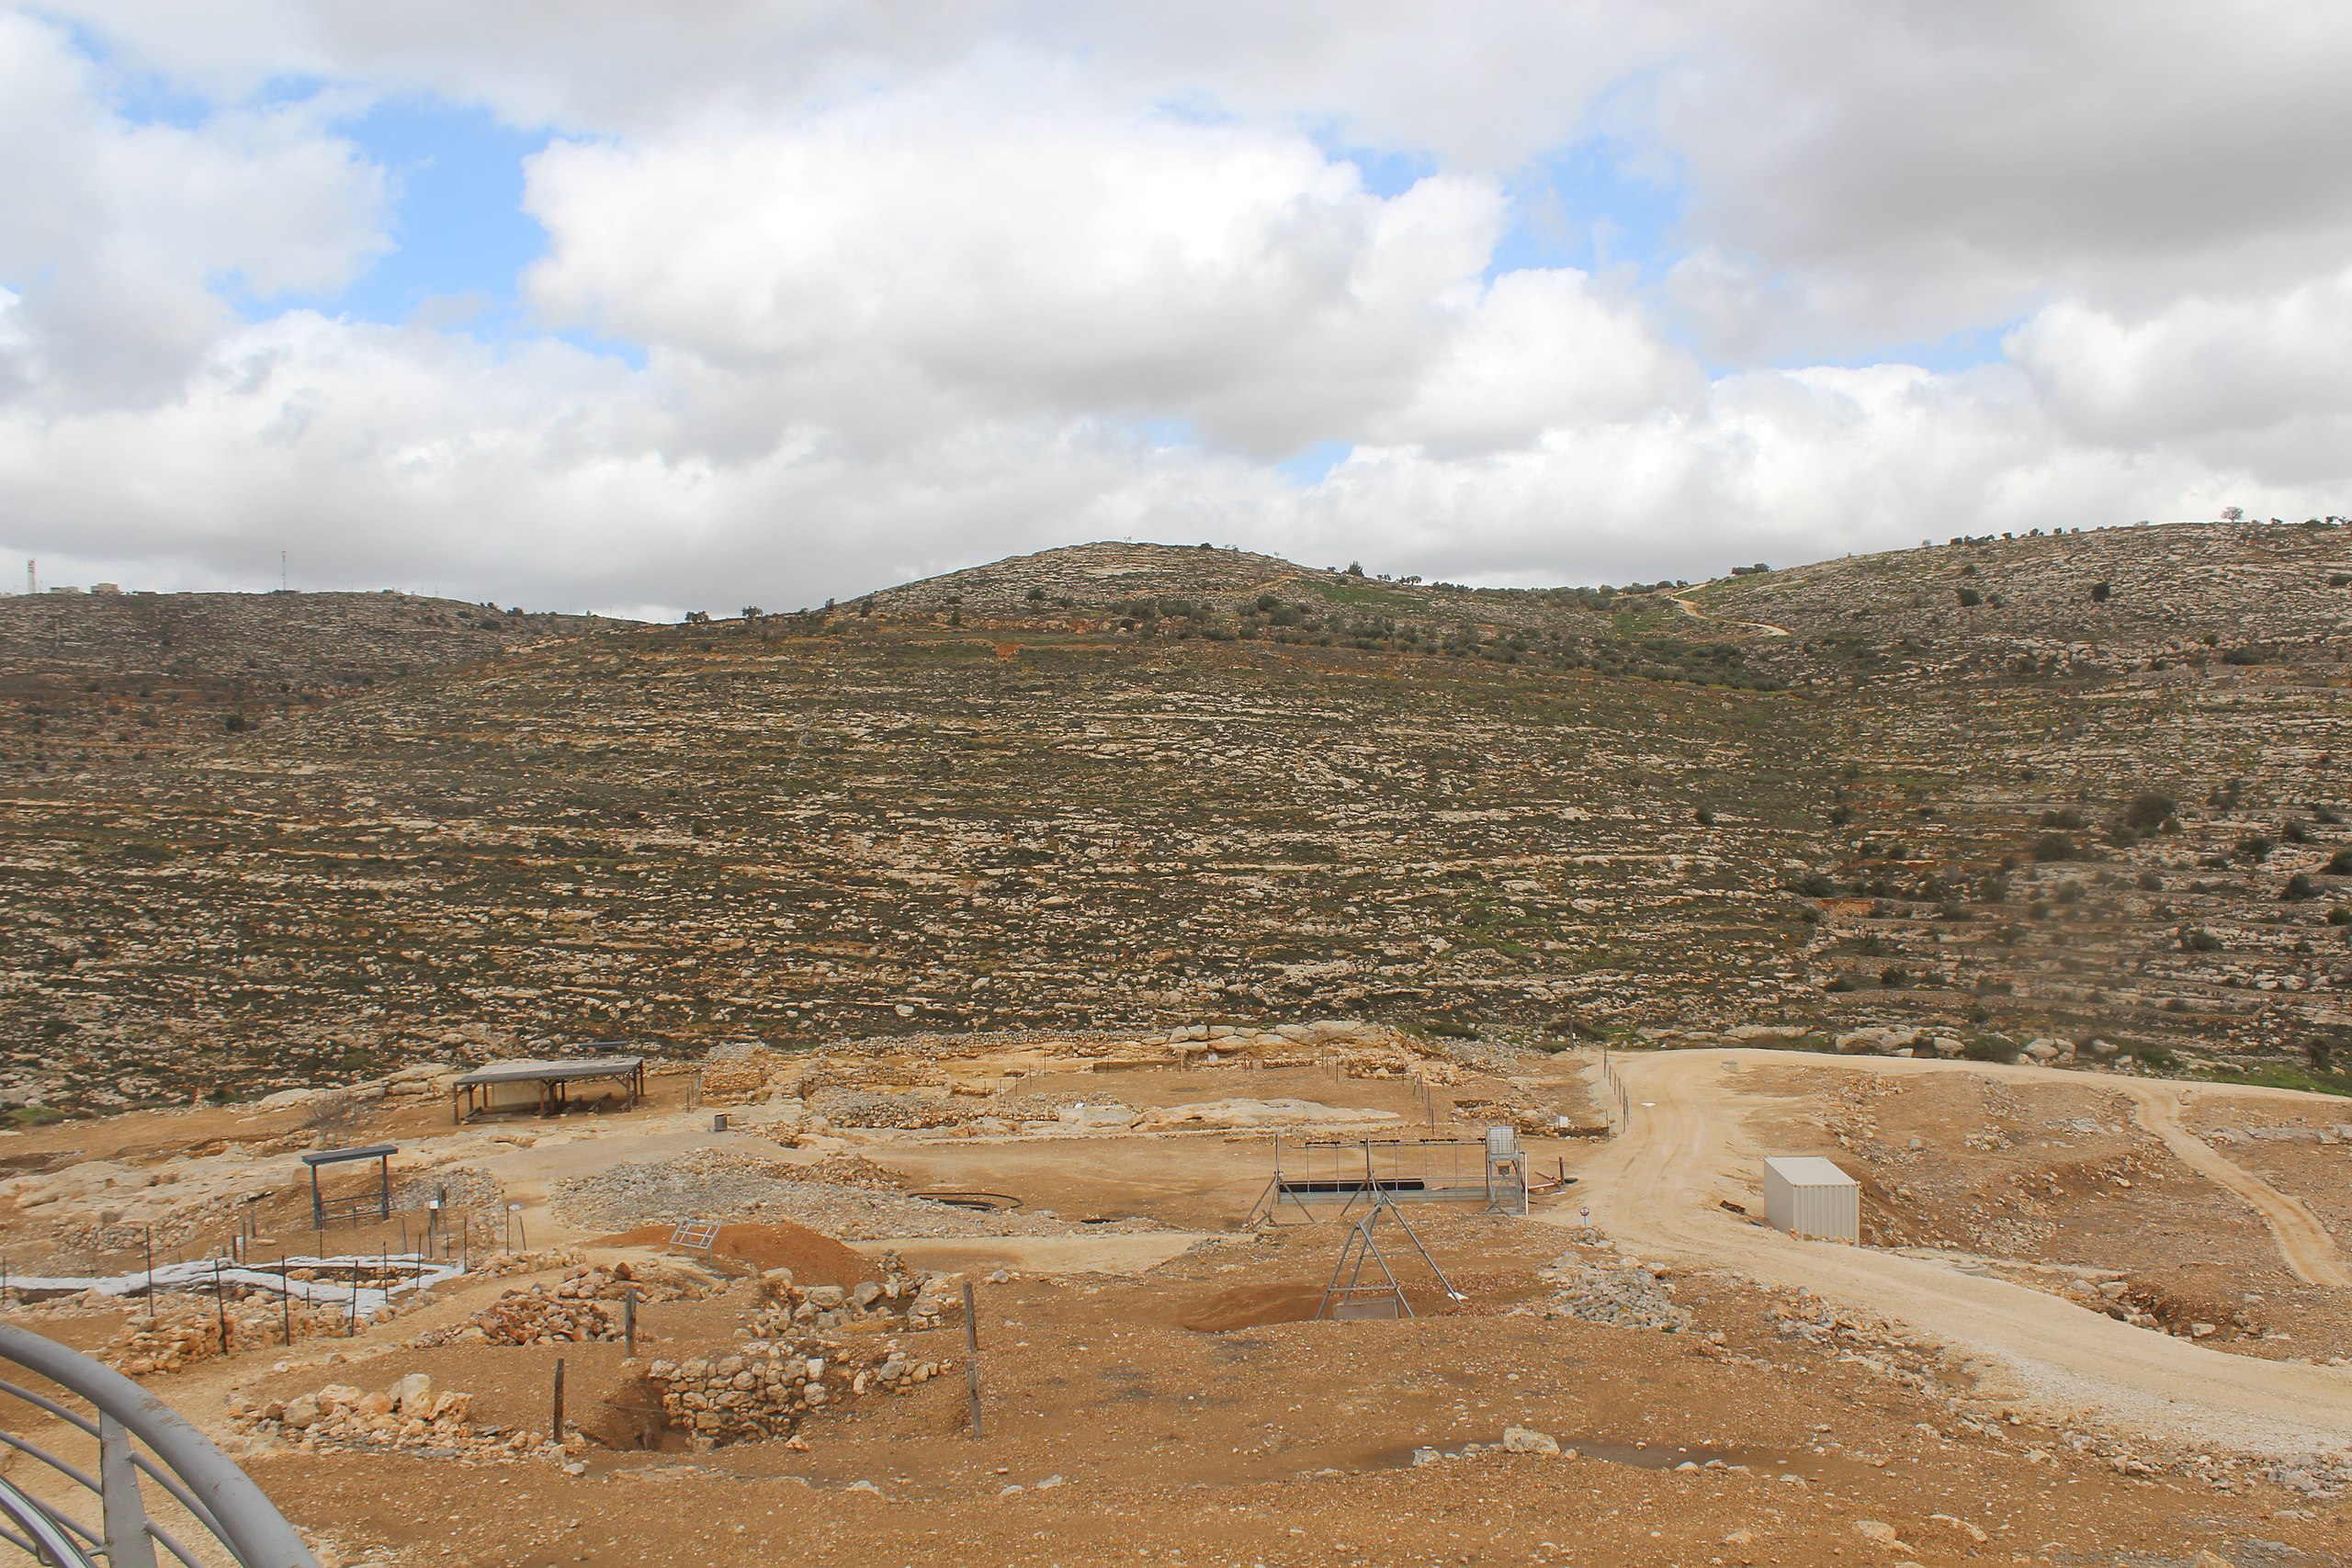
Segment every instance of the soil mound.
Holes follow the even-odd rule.
[[[1198,1332],[1218,1332],[1290,1322],[1308,1321],[1317,1316],[1324,1292],[1323,1286],[1304,1280],[1234,1287],[1209,1292],[1178,1304],[1174,1318],[1181,1326]]]
[[[788,1222],[722,1225],[710,1253],[716,1263],[736,1262],[756,1272],[783,1267],[791,1270],[796,1283],[848,1287],[882,1277],[876,1263],[830,1236]],[[649,1225],[594,1239],[591,1246],[665,1247],[674,1231],[674,1225]]]
[[[1198,1332],[1219,1332],[1317,1319],[1320,1313],[1326,1285],[1308,1280],[1238,1287],[1205,1293],[1177,1303],[1171,1317],[1181,1327]],[[1437,1285],[1417,1282],[1405,1285],[1404,1293],[1413,1314],[1419,1316],[1442,1315],[1459,1309]],[[1517,1297],[1531,1293],[1521,1290]]]

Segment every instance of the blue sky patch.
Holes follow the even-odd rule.
[[[1276,465],[1277,471],[1303,488],[1318,484],[1353,452],[1354,443],[1344,440],[1326,440],[1317,444]]]
[[[386,322],[406,321],[423,309],[450,314],[478,300],[474,317],[510,319],[517,304],[520,273],[546,249],[546,231],[522,209],[525,184],[522,161],[548,143],[547,130],[515,130],[482,109],[429,97],[384,100],[341,129],[387,173],[393,195],[392,249],[334,299],[321,304],[360,319]]]
[[[1489,282],[1500,273],[1526,268],[1575,267],[1597,274],[1628,268],[1643,285],[1658,281],[1681,253],[1674,232],[1686,210],[1682,186],[1632,172],[1619,147],[1607,137],[1592,137],[1534,163],[1510,185],[1517,221],[1498,245],[1486,274]]]

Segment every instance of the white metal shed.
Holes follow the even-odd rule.
[[[1767,1218],[1770,1224],[1792,1235],[1860,1242],[1860,1184],[1828,1159],[1814,1156],[1781,1156],[1766,1158],[1764,1180]]]

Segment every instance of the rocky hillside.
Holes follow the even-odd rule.
[[[532,614],[386,592],[376,593],[53,593],[0,597],[0,765],[30,766],[33,772],[152,755],[310,710],[379,682],[439,667],[474,662],[523,644],[586,631],[603,623],[581,616]]]
[[[1897,663],[1928,675],[2095,676],[2201,670],[2217,661],[2245,667],[2341,664],[2346,617],[2352,615],[2352,539],[2341,525],[2236,525],[2152,526],[1951,540],[1948,544],[1723,580],[1697,594],[1711,614],[1781,626],[1793,636],[1785,657],[1811,656],[1826,667]]]
[[[1821,1042],[1874,1024],[1927,1025],[1993,1055],[2044,1034],[2105,1042],[2152,1066],[2198,1052],[2311,1072],[2352,1021],[2352,794],[2339,784],[2352,592],[2332,585],[2343,529],[2177,527],[1953,545],[1677,589],[1488,591],[1300,568],[1237,552],[1114,544],[1050,551],[797,615],[598,631],[363,684],[171,753],[16,754],[0,762],[11,810],[0,823],[0,1040],[10,1098],[78,1106],[286,1085],[403,1059],[503,1053],[622,1033],[667,1048],[915,1031],[1262,1021],[1352,1012],[1424,1030],[1683,1040],[1763,1030]]]

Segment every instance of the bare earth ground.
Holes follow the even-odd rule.
[[[1419,1260],[1383,1234],[1420,1317],[1400,1322],[1310,1322],[1343,1235],[1339,1224],[1241,1225],[1268,1173],[1274,1129],[1002,1134],[889,1128],[715,1134],[673,1080],[641,1111],[450,1128],[446,1105],[367,1107],[341,1134],[398,1137],[417,1172],[481,1171],[516,1203],[531,1246],[579,1243],[607,1260],[659,1255],[661,1226],[617,1234],[566,1220],[565,1182],[685,1156],[816,1176],[853,1155],[913,1189],[971,1187],[1020,1199],[1021,1210],[854,1245],[975,1280],[985,1437],[968,1431],[959,1325],[904,1337],[955,1374],[816,1416],[798,1450],[773,1440],[700,1450],[669,1429],[618,1344],[410,1347],[409,1340],[560,1271],[456,1280],[427,1304],[345,1339],[246,1349],[146,1382],[234,1448],[229,1395],[284,1399],[334,1381],[376,1390],[415,1370],[476,1395],[476,1422],[544,1430],[554,1358],[562,1355],[585,1468],[296,1448],[247,1460],[264,1488],[345,1564],[1116,1562],[1612,1565],[2031,1562],[2185,1568],[2207,1550],[2241,1568],[2352,1559],[2325,1458],[2352,1444],[2352,1371],[2319,1363],[2352,1347],[2339,1279],[2343,1147],[2284,1140],[2205,1143],[2199,1133],[2332,1121],[2340,1102],[2031,1068],[1725,1051],[1615,1057],[1632,1110],[1622,1138],[1535,1143],[1535,1167],[1577,1177],[1524,1219],[1428,1204],[1408,1218],[1465,1303],[1450,1308]],[[1394,1117],[1364,1125],[1418,1136],[1424,1102],[1412,1084],[1319,1070],[1168,1069],[1028,1078],[1001,1095],[1114,1097],[1137,1111],[1248,1096]],[[299,1113],[206,1111],[76,1123],[0,1141],[13,1168],[103,1160],[197,1188],[216,1142],[257,1147],[300,1131]],[[1750,1224],[1765,1153],[1826,1153],[1861,1179],[1878,1247],[1800,1242]],[[644,1358],[726,1352],[753,1314],[757,1228],[718,1248],[716,1293],[641,1309]],[[1571,1316],[1555,1267],[1623,1269],[1645,1262],[1690,1321],[1673,1333]],[[2052,1280],[2086,1267],[2215,1317],[2208,1338],[2117,1322],[2054,1293]],[[0,1237],[20,1260],[68,1235],[106,1192],[0,1216]],[[1583,1117],[1590,1063],[1566,1055],[1522,1063],[1521,1099]],[[100,1349],[137,1309],[31,1306],[18,1320]],[[1413,1464],[1414,1450],[1496,1443],[1511,1426],[1546,1432],[1577,1457],[1493,1451]],[[259,1208],[300,1247],[308,1197],[282,1180]],[[1471,1074],[1452,1097],[1489,1097],[1501,1080]]]
[[[2052,1408],[2093,1409],[2161,1435],[2283,1451],[2341,1446],[2352,1433],[2352,1372],[2300,1364],[2264,1364],[2116,1323],[2044,1293],[1893,1253],[1797,1240],[1746,1224],[1718,1206],[1734,1192],[1754,1199],[1747,1176],[1763,1154],[1728,1112],[1739,1091],[1724,1084],[1752,1066],[1784,1061],[1761,1052],[1708,1052],[1625,1063],[1637,1113],[1631,1134],[1609,1146],[1595,1174],[1595,1221],[1624,1241],[1690,1261],[1735,1264],[1762,1280],[1803,1286],[1859,1308],[1884,1313],[1996,1361],[2018,1394]],[[2080,1084],[2073,1075],[2023,1067],[1963,1069],[1917,1060],[1838,1059],[1838,1069],[1898,1075],[1980,1070],[2020,1084]]]

